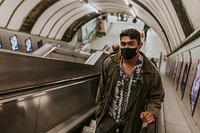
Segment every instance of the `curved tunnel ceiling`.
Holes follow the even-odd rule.
[[[39,36],[44,37],[60,40],[70,41],[70,40],[79,28],[90,20],[101,15],[112,13],[117,13],[121,12],[126,14],[131,15],[130,8],[133,8],[138,18],[142,20],[155,30],[159,35],[163,42],[165,46],[167,53],[169,53],[178,47],[179,44],[185,40],[186,36],[181,25],[181,23],[174,7],[170,0],[166,1],[162,0],[158,1],[140,0],[127,0],[129,3],[129,5],[125,4],[125,0],[14,0],[2,0],[0,3],[0,27],[12,30],[24,32]],[[96,13],[86,5],[87,1],[95,7],[101,14]]]

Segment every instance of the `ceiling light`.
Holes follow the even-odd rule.
[[[134,18],[136,17],[136,14],[133,8],[132,9],[132,5],[129,0],[124,0],[124,1],[129,8],[131,13]]]
[[[128,19],[128,15],[123,13],[117,13],[117,19],[118,21],[122,21],[127,22]]]
[[[99,13],[99,11],[87,0],[80,0],[80,2],[82,2],[86,3],[88,7],[97,13]]]
[[[130,8],[130,11],[133,17],[135,18],[136,16],[136,14],[133,8]]]
[[[87,5],[89,7],[97,13],[99,13],[99,11],[92,5],[88,2]]]
[[[125,5],[129,5],[130,1],[129,3],[129,0],[125,0],[123,1],[127,4]]]

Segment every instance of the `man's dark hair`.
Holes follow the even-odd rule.
[[[127,29],[121,32],[120,37],[120,41],[122,37],[127,36],[128,36],[132,39],[136,39],[139,45],[141,43],[141,39],[140,32],[135,29],[134,29],[130,28],[132,29]]]

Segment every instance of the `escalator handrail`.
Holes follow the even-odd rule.
[[[72,86],[83,83],[83,82],[87,82],[89,80],[93,80],[99,78],[100,74],[94,74],[96,75],[92,75],[80,77],[70,79],[62,80],[57,81],[48,83],[40,84],[32,86],[25,87],[19,88],[18,89],[4,92],[5,93],[0,92],[0,105],[6,102],[9,102],[14,100],[25,99],[23,98],[32,96],[30,97],[36,96],[43,95],[48,92],[63,88],[63,87],[67,87]],[[58,85],[57,87],[51,87],[53,88],[42,90],[37,88],[43,88],[51,86],[53,86],[54,85]],[[23,93],[20,91],[24,91],[22,90],[29,90]],[[64,85],[59,85],[60,84],[61,84],[64,83]]]

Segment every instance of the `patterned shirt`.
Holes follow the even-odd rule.
[[[125,116],[126,112],[126,109],[128,104],[132,86],[135,86],[136,82],[138,81],[141,76],[141,70],[143,62],[143,56],[141,55],[139,55],[139,59],[133,69],[131,73],[127,78],[126,75],[125,71],[122,66],[122,58],[119,64],[120,68],[120,73],[118,81],[116,85],[115,90],[114,96],[111,104],[109,107],[109,114],[115,119],[117,123],[122,124],[124,121]]]

